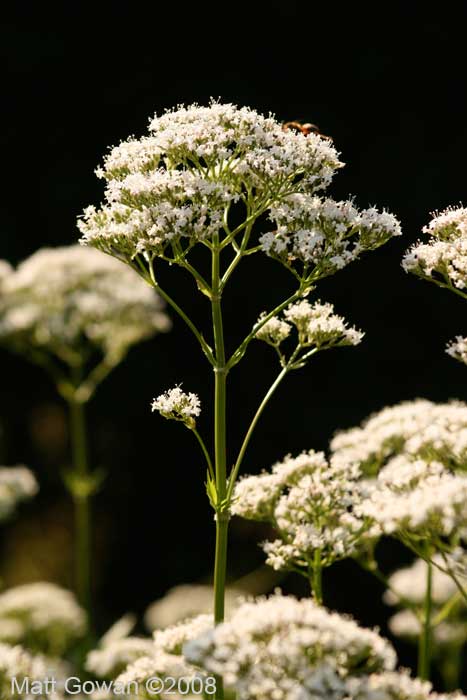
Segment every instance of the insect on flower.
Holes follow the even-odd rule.
[[[292,121],[284,122],[282,127],[284,131],[293,130],[302,133],[305,137],[312,133],[316,134],[331,141],[333,139],[329,136],[322,134],[318,126],[312,123],[302,123],[299,121],[296,120]]]

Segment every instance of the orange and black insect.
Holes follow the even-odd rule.
[[[283,131],[292,130],[302,133],[304,136],[308,136],[310,133],[314,133],[322,137],[327,139],[332,140],[331,137],[325,135],[321,133],[318,126],[314,124],[310,123],[302,123],[298,121],[289,121],[282,124]]]

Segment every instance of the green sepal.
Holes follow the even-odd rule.
[[[210,503],[214,510],[217,510],[217,500],[218,502],[217,490],[215,482],[208,471],[207,474],[207,479],[205,483],[206,487],[206,490]]]

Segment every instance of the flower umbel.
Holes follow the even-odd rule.
[[[163,417],[183,422],[188,428],[192,429],[196,427],[196,422],[195,418],[199,416],[201,411],[201,406],[199,398],[195,393],[185,393],[180,386],[176,386],[157,397],[152,403],[152,411],[158,411]]]

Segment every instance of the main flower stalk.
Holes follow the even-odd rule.
[[[91,526],[90,495],[87,489],[75,488],[72,494],[74,506],[75,537],[74,558],[74,585],[76,594],[82,607],[90,614],[91,602]],[[85,420],[85,408],[82,402],[70,399],[69,403],[70,425],[70,434],[74,475],[84,482],[89,475],[88,453]]]

